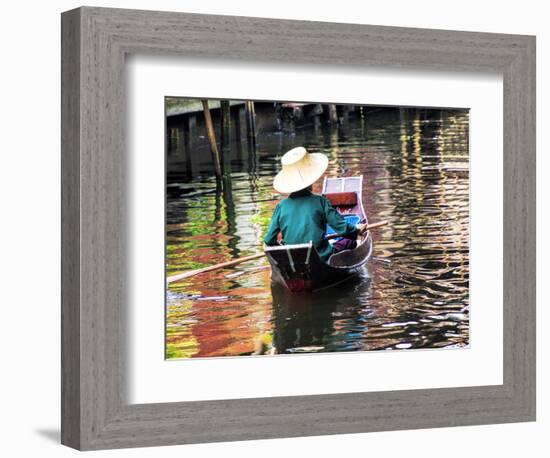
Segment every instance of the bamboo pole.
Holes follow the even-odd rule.
[[[166,279],[167,284],[197,275],[198,274],[220,269],[221,268],[229,267],[248,261],[260,258],[266,255],[263,253],[259,253],[254,255],[244,257],[230,261],[194,270],[185,272],[168,277]]]
[[[208,100],[202,100],[203,107],[207,133],[210,144],[211,151],[213,159],[216,177],[218,181],[221,180],[222,174],[220,156],[217,146],[216,141],[212,120],[208,104]]]

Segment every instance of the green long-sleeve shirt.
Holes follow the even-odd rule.
[[[322,259],[326,260],[332,253],[332,249],[325,237],[327,223],[340,235],[353,238],[358,234],[355,226],[346,222],[344,218],[333,208],[325,197],[311,193],[309,190],[303,190],[292,194],[278,203],[273,213],[264,241],[265,245],[276,245],[278,232],[282,232],[282,239],[286,245],[307,243],[311,241]]]

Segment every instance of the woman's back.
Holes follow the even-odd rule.
[[[321,258],[326,260],[332,253],[332,249],[325,237],[327,223],[341,236],[353,236],[357,233],[355,226],[348,224],[344,219],[330,204],[326,198],[312,193],[309,187],[297,192],[291,193],[289,197],[279,202],[275,209],[267,232],[263,242],[267,245],[277,245],[277,233],[281,233],[283,243],[287,245],[307,243],[312,242]]]

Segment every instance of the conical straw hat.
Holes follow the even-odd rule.
[[[296,147],[285,153],[281,159],[282,169],[275,177],[273,185],[276,190],[281,193],[287,194],[301,190],[311,185],[321,177],[325,172],[328,166],[328,157],[321,153],[308,153],[304,147]]]

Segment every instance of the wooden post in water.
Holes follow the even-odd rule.
[[[197,131],[196,126],[196,114],[189,114],[186,118],[184,125],[185,142],[187,169],[188,173],[193,177],[199,176],[199,165],[197,161],[195,150],[196,138]]]
[[[240,106],[239,105],[236,109],[235,124],[235,138],[237,143],[240,143],[242,140],[242,125],[246,123],[244,121],[243,123],[244,113],[244,108]]]
[[[167,144],[166,146],[168,155],[171,155],[173,148],[173,142],[174,144],[173,137],[173,129],[172,127],[168,127],[167,130]]]
[[[231,137],[231,125],[230,102],[227,100],[220,101],[221,121],[221,143],[222,149],[229,146]]]
[[[250,101],[251,110],[252,116],[252,123],[254,138],[256,138],[257,129],[256,124],[256,123],[255,105],[253,101]]]
[[[178,136],[177,134],[177,156],[183,159],[185,155],[185,140],[184,125],[181,121],[177,127]]]
[[[222,175],[220,156],[217,146],[216,141],[212,120],[208,104],[208,100],[202,100],[202,102],[204,113],[206,128],[209,141],[214,164],[215,172],[217,181],[221,181]]]
[[[247,136],[249,144],[249,149],[254,150],[256,149],[256,129],[255,110],[253,101],[246,101],[246,114]]]
[[[341,124],[347,124],[349,119],[350,106],[348,105],[344,105],[341,109],[341,115],[340,120]]]
[[[312,119],[313,119],[313,125],[315,133],[318,134],[321,126],[321,121],[319,116],[318,115],[314,115]]]
[[[238,143],[242,141],[242,136],[241,127],[243,123],[241,121],[243,114],[243,108],[239,106],[235,108],[236,113],[235,114],[235,141]]]
[[[361,129],[361,133],[362,137],[365,137],[365,130],[366,118],[364,106],[359,106],[360,122]]]
[[[190,114],[187,116],[187,120],[184,126],[186,137],[186,145],[190,148],[194,148],[196,140],[195,136],[197,133],[196,129],[197,123],[196,114]]]
[[[225,175],[231,173],[231,109],[229,100],[222,100],[220,103],[220,113],[221,135],[221,142],[220,140],[221,148],[222,168],[224,175],[224,182],[227,181]]]
[[[333,125],[337,125],[338,123],[338,118],[337,109],[335,104],[329,104],[328,109],[329,107],[329,119],[331,124]]]

